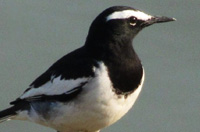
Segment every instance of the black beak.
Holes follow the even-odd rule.
[[[153,16],[152,18],[146,21],[141,24],[141,27],[146,27],[156,23],[161,23],[175,21],[177,20],[174,18],[167,17],[163,16],[159,17],[160,16]]]

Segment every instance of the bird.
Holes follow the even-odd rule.
[[[100,132],[100,130],[113,124],[123,117],[132,107],[137,99],[142,89],[145,77],[144,69],[140,59],[134,49],[132,42],[136,35],[143,29],[156,23],[175,21],[177,19],[169,17],[150,15],[132,7],[126,6],[113,6],[106,9],[95,18],[90,27],[85,42],[83,46],[67,54],[57,61],[42,74],[32,82],[26,90],[14,101],[10,102],[11,106],[9,108],[5,109],[0,112],[0,123],[9,120],[23,120],[33,122],[53,129],[58,132]]]

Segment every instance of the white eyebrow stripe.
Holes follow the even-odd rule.
[[[123,11],[114,12],[107,17],[107,21],[115,19],[126,19],[132,16],[133,16],[140,20],[144,20],[144,21],[149,19],[153,17],[140,11],[129,10],[125,10]]]

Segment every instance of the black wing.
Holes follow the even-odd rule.
[[[96,61],[87,53],[85,48],[83,47],[82,47],[66,55],[59,60],[55,63],[44,73],[31,83],[30,88],[27,89],[21,97],[10,103],[12,104],[16,104],[16,103],[21,101],[22,100],[31,101],[40,100],[42,101],[47,100],[64,101],[68,101],[74,98],[82,91],[82,87],[86,84],[88,80],[87,79],[94,77],[93,66],[97,67],[98,65]],[[64,86],[60,86],[57,82],[63,83],[64,81]],[[74,80],[79,80],[75,82]],[[70,87],[67,86],[70,84]]]

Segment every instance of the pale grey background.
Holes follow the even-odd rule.
[[[118,122],[110,127],[103,130],[103,132],[199,132],[200,128],[200,91],[199,87],[200,73],[199,66],[200,68],[200,42],[199,29],[200,19],[200,0],[167,0],[163,1],[157,0],[90,0],[85,1],[81,0],[61,0],[57,1],[53,0],[0,0],[0,95],[0,110],[9,107],[8,103],[18,97],[27,88],[30,83],[58,59],[67,53],[83,45],[90,25],[93,20],[100,12],[109,7],[115,5],[128,5],[139,9],[151,14],[175,17],[178,21],[170,23],[155,25],[146,29],[139,34],[134,41],[134,46],[142,61],[146,72],[146,80],[141,94],[133,109],[122,119]],[[54,130],[42,126],[27,122],[19,121],[11,121],[0,124],[0,132],[54,132]]]

